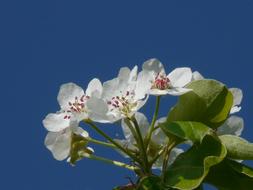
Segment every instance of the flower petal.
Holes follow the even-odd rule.
[[[50,115],[49,113],[43,121],[43,124],[45,128],[49,131],[54,132],[58,132],[65,129],[70,126],[71,120],[69,119],[65,119],[63,118],[67,115],[64,113],[50,113]]]
[[[151,81],[152,81],[154,77],[153,76],[150,72],[145,71],[141,71],[138,75],[136,83],[135,94],[135,98],[137,99],[141,99],[145,98],[146,95],[151,88],[152,84]]]
[[[89,137],[89,133],[80,127],[75,127],[71,130],[77,135],[79,135],[85,138],[88,138]]]
[[[101,96],[103,88],[102,89],[102,85],[99,79],[95,78],[94,79],[90,81],[86,90],[86,95],[90,96],[94,96],[99,97]]]
[[[132,133],[127,124],[125,119],[122,119],[121,121],[121,125],[125,139],[131,144],[134,144],[135,143],[135,139]]]
[[[217,133],[219,135],[231,134],[232,135],[240,136],[243,130],[244,126],[244,121],[241,117],[235,116],[231,116],[231,118],[230,116],[222,126],[218,128]]]
[[[176,159],[180,154],[184,152],[182,149],[177,148],[173,148],[171,151],[168,162],[168,166],[170,166]],[[152,168],[155,169],[160,169],[160,170],[162,169],[163,161],[163,157],[160,157],[154,164]]]
[[[108,111],[108,107],[107,103],[103,100],[99,98],[95,97],[91,97],[87,102],[86,105],[89,111],[89,118],[94,121],[96,122],[105,123],[112,122],[112,118],[111,118],[107,115]]]
[[[243,93],[241,89],[237,88],[231,88],[229,89],[233,96],[234,101],[233,102],[233,106],[240,105],[242,101],[243,95]]]
[[[165,72],[164,69],[163,65],[158,59],[154,58],[150,59],[144,62],[142,68],[143,70],[148,71],[154,72],[156,74],[161,72]]]
[[[164,95],[168,94],[168,91],[166,90],[154,89],[150,89],[149,92],[149,94],[157,96]]]
[[[55,159],[60,161],[65,159],[69,156],[71,144],[71,132],[72,131],[68,130],[65,132],[56,132],[58,133],[53,132],[49,132],[46,137],[45,140],[45,145],[52,153]]]
[[[192,78],[192,72],[190,68],[184,67],[182,68],[177,68],[172,71],[168,76],[168,77],[170,81],[172,86],[175,87],[183,87],[190,82],[191,82]]]
[[[152,135],[152,141],[158,145],[164,145],[162,144],[166,143],[167,136],[164,133],[160,128],[159,128],[155,130]],[[155,124],[155,128],[156,127],[161,123],[165,122],[167,118],[165,117],[161,117],[163,118],[158,119]]]
[[[67,83],[62,85],[61,85],[57,99],[62,109],[68,109],[69,107],[69,102],[73,103],[74,102],[76,97],[80,98],[81,97],[84,95],[84,92],[82,88],[77,85],[73,83]]]
[[[167,90],[167,94],[169,94],[175,96],[179,96],[191,91],[192,91],[192,89],[184,88],[171,88],[173,89],[169,89]]]
[[[136,112],[135,115],[135,117],[140,128],[141,133],[143,137],[145,137],[149,130],[149,124],[148,120],[144,114],[140,112]]]
[[[179,148],[173,148],[170,153],[169,159],[168,162],[168,166],[170,166],[176,159],[180,154],[184,152],[184,150]]]
[[[197,71],[194,71],[192,74],[192,81],[197,80],[201,80],[205,78]]]

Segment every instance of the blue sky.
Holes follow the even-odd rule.
[[[112,1],[65,1],[14,1],[2,2],[0,7],[1,29],[0,47],[1,47],[0,76],[2,85],[1,92],[1,146],[1,178],[0,189],[42,190],[46,189],[75,190],[109,190],[115,185],[127,184],[125,177],[134,175],[125,170],[89,160],[83,160],[73,167],[64,162],[56,162],[43,144],[46,131],[43,127],[41,122],[47,113],[55,111],[59,109],[56,99],[59,87],[63,83],[74,82],[84,87],[94,77],[98,77],[103,81],[113,78],[117,73],[120,67],[140,65],[147,59],[155,57],[163,62],[168,71],[177,67],[186,66],[199,71],[209,78],[214,78],[223,82],[230,87],[238,87],[244,90],[243,108],[239,115],[245,119],[245,129],[242,136],[253,142],[253,98],[252,80],[253,48],[253,27],[252,23],[253,15],[253,4],[252,0],[224,1],[203,1],[199,0],[187,1]],[[171,105],[175,104],[176,98],[168,97],[162,100],[161,116],[166,115]],[[112,151],[95,147],[98,154],[120,160],[120,156]],[[112,135],[121,132],[119,126],[99,126]],[[147,106],[142,109],[149,117],[155,100],[151,98]]]

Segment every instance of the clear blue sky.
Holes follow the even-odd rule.
[[[0,58],[1,98],[1,167],[0,172],[1,178],[0,189],[7,190],[19,189],[24,190],[109,190],[115,185],[128,183],[124,176],[133,176],[125,170],[93,161],[83,160],[73,167],[64,162],[56,162],[43,144],[46,131],[43,127],[41,121],[47,113],[59,110],[56,98],[60,84],[72,81],[84,87],[93,77],[97,77],[104,81],[114,77],[122,66],[132,67],[136,64],[140,66],[144,60],[155,57],[160,59],[168,70],[182,66],[187,66],[199,71],[208,77],[217,79],[232,87],[240,87],[244,90],[243,109],[239,114],[245,118],[245,129],[242,136],[253,142],[253,91],[252,87],[253,43],[253,0],[210,1],[196,0],[178,1],[174,0],[152,1],[121,1],[117,0],[99,1],[94,0],[70,1],[63,1],[48,0],[30,1],[8,1],[0,3],[1,35],[0,40],[1,54]],[[165,115],[177,98],[164,98],[161,115]],[[120,156],[112,151],[96,148],[98,154],[120,160]],[[100,126],[112,135],[120,132],[119,126]],[[152,97],[147,105],[143,110],[149,115],[154,101]]]

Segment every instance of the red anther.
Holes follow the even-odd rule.
[[[128,90],[126,93],[126,95],[127,97],[130,93]]]
[[[111,101],[107,101],[107,104],[111,105],[113,103]]]
[[[67,119],[69,117],[66,115],[65,114],[64,119]]]
[[[71,102],[67,103],[70,105],[68,106],[72,106],[72,103]]]

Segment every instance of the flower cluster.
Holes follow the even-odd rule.
[[[143,63],[142,70],[138,72],[137,65],[131,69],[125,67],[120,69],[117,77],[102,83],[96,78],[90,81],[85,91],[79,86],[73,83],[63,84],[60,88],[57,99],[61,109],[55,113],[49,113],[43,121],[43,125],[48,131],[45,141],[45,145],[52,153],[55,159],[60,160],[66,159],[73,164],[78,160],[85,158],[89,158],[104,161],[133,170],[140,176],[152,173],[152,169],[166,170],[184,150],[176,146],[181,143],[179,143],[165,133],[159,124],[169,122],[167,117],[158,118],[158,112],[161,97],[166,95],[179,96],[192,93],[193,89],[188,85],[193,82],[205,80],[203,76],[197,71],[193,72],[189,67],[176,68],[167,74],[163,65],[158,59],[150,59]],[[130,165],[100,157],[94,155],[94,150],[87,145],[94,143],[110,147],[116,150],[125,157],[132,159],[134,164]],[[232,115],[227,118],[214,132],[219,136],[226,134],[238,136],[241,134],[243,127],[243,119],[237,116]],[[113,139],[102,131],[95,123],[112,123],[120,121],[125,139]],[[156,108],[151,124],[140,110],[145,104],[150,96],[157,96]],[[233,114],[241,110],[240,104],[242,100],[242,91],[237,88],[230,88],[229,91],[233,97],[233,103],[228,113]],[[107,142],[97,140],[90,137],[88,132],[78,125],[82,121],[93,128],[101,135],[107,139]]]

